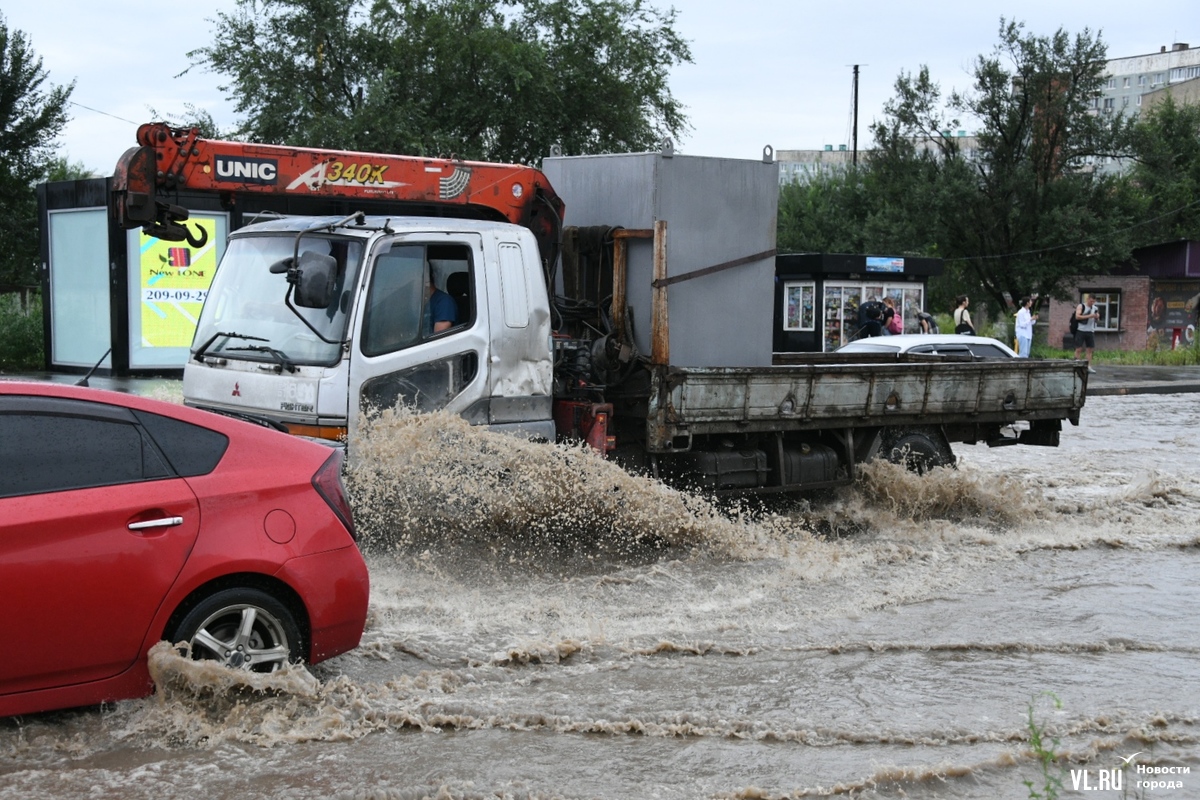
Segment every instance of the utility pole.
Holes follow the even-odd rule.
[[[857,161],[858,117],[858,95],[859,73],[859,64],[853,65],[853,79],[852,102],[853,112],[852,135],[852,162],[855,167],[857,166]]]

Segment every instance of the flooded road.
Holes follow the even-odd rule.
[[[956,446],[961,467],[920,478],[886,465],[874,466],[856,488],[767,513],[714,510],[708,503],[626,475],[581,453],[496,439],[446,419],[422,418],[371,433],[352,483],[373,578],[371,613],[362,648],[312,669],[248,678],[156,651],[151,660],[160,688],[155,698],[0,721],[0,797],[481,798],[1026,798],[1058,778],[1060,798],[1200,797],[1200,394],[1093,397],[1059,448]],[[1055,757],[1046,776],[1029,740],[1032,726]]]

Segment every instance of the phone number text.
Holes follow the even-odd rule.
[[[142,288],[142,302],[181,302],[202,303],[206,298],[208,290],[200,289],[158,289]]]

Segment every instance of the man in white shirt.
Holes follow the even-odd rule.
[[[1031,311],[1033,298],[1027,296],[1021,299],[1019,310],[1016,315],[1015,334],[1018,345],[1018,358],[1029,358],[1030,354],[1034,330],[1033,326],[1037,318]]]

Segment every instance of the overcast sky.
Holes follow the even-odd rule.
[[[1030,31],[1047,36],[1061,27],[1074,34],[1085,28],[1102,32],[1111,58],[1150,53],[1180,40],[1200,47],[1200,4],[1195,0],[1159,0],[1151,4],[1097,0],[1012,0],[1006,3],[869,1],[856,3],[800,0],[647,0],[662,9],[672,4],[679,12],[677,28],[690,43],[694,62],[675,69],[670,88],[686,107],[692,130],[677,143],[679,151],[700,155],[758,159],[766,144],[778,149],[812,149],[851,142],[852,65],[860,64],[859,148],[869,147],[868,124],[879,116],[898,74],[927,64],[944,91],[969,87],[969,71],[976,56],[993,50],[1002,16],[1025,22]],[[222,77],[197,70],[179,76],[189,65],[186,52],[211,43],[216,12],[235,8],[237,0],[211,0],[206,3],[167,3],[130,0],[28,0],[3,10],[9,29],[25,31],[54,83],[76,82],[70,122],[60,142],[67,157],[101,174],[110,174],[121,153],[133,144],[137,125],[152,120],[152,110],[180,116],[186,102],[210,111],[221,126],[236,122],[231,105],[217,88]]]

